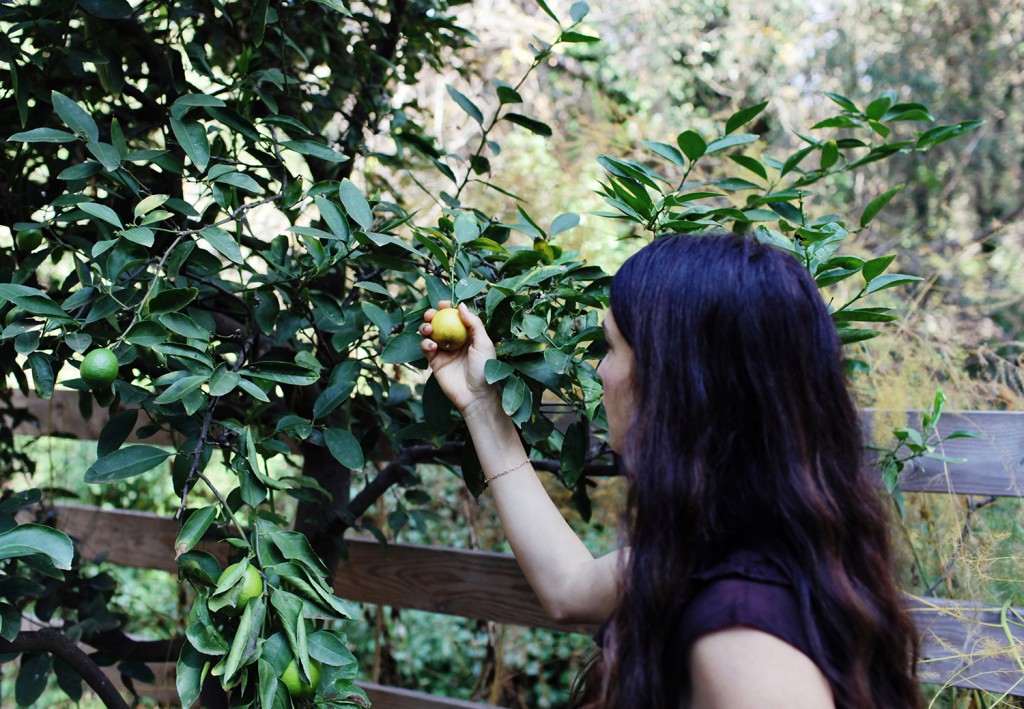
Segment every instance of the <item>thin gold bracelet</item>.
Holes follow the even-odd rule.
[[[527,459],[514,466],[507,469],[489,478],[484,478],[484,485],[487,486],[493,481],[518,469],[531,462],[528,458]]]

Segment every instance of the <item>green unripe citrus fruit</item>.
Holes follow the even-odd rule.
[[[468,335],[467,329],[463,323],[457,309],[449,307],[439,310],[430,322],[432,329],[431,338],[442,349],[448,351],[458,350],[465,345]]]
[[[92,388],[103,388],[108,387],[117,379],[118,367],[117,357],[110,348],[100,348],[90,351],[84,358],[80,367],[80,377]]]
[[[303,682],[296,659],[294,657],[290,662],[281,676],[281,680],[287,688],[291,696],[297,698],[304,698],[313,695],[319,685],[321,677],[321,673],[319,663],[314,660],[310,660],[310,685]]]
[[[26,316],[28,312],[19,306],[15,306],[8,310],[4,317],[4,325],[10,325],[17,320]]]
[[[244,609],[245,605],[252,599],[262,595],[264,588],[263,579],[258,569],[251,565],[247,565],[241,581],[234,586],[231,593],[235,600],[234,609],[239,610]],[[218,584],[239,566],[247,562],[238,562],[227,567],[220,576]]]
[[[43,238],[43,232],[37,228],[18,232],[16,236],[16,243],[18,250],[27,253],[31,253],[41,245]]]

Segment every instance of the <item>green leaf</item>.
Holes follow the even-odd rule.
[[[46,687],[52,667],[52,657],[48,654],[23,653],[14,689],[14,697],[18,707],[28,707],[35,706]]]
[[[462,211],[456,216],[454,224],[454,229],[456,240],[459,244],[465,244],[476,239],[480,236],[480,226],[475,215],[467,211]]]
[[[538,120],[523,115],[518,113],[510,113],[503,114],[502,120],[506,120],[522,127],[538,135],[549,138],[552,134],[552,129],[546,124]]]
[[[820,169],[826,170],[832,166],[838,161],[839,153],[836,141],[830,140],[823,144],[821,150]]]
[[[0,560],[39,554],[45,555],[57,569],[70,570],[74,551],[73,544],[67,535],[51,527],[35,524],[23,524],[0,534]]]
[[[167,331],[158,323],[151,320],[144,320],[137,322],[127,331],[124,336],[125,341],[131,344],[151,347],[164,342],[167,337]]]
[[[339,186],[339,197],[348,215],[364,230],[368,229],[372,226],[373,218],[371,208],[359,188],[346,177]]]
[[[484,372],[486,380],[490,384],[494,384],[505,379],[514,373],[514,368],[508,363],[496,359],[492,359],[485,362]]]
[[[892,314],[890,308],[863,308],[859,309],[849,309],[838,311],[832,314],[832,320],[837,323],[856,321],[854,322],[890,322],[899,319],[899,316]]]
[[[197,650],[189,641],[183,643],[176,667],[175,682],[182,707],[191,708],[198,699],[206,670],[210,664],[204,655]]]
[[[250,378],[300,386],[305,386],[315,383],[321,376],[315,371],[303,366],[286,362],[266,361],[260,361],[241,371]]]
[[[120,232],[120,236],[132,242],[147,248],[152,247],[155,241],[155,236],[153,230],[146,227],[133,227]]]
[[[99,130],[93,118],[87,111],[74,101],[66,96],[56,91],[51,91],[51,98],[53,107],[64,123],[76,134],[90,142],[99,142]]]
[[[424,358],[419,344],[424,340],[420,335],[414,332],[403,332],[391,338],[381,353],[381,361],[386,364],[399,364],[415,362]]]
[[[866,227],[889,202],[897,194],[905,187],[905,184],[901,184],[885,192],[871,201],[864,210],[860,219],[860,227]]]
[[[194,511],[183,524],[176,538],[175,545],[175,552],[179,554],[189,551],[200,541],[216,517],[218,509],[216,505],[210,505]]]
[[[68,697],[73,702],[80,703],[83,693],[82,687],[83,681],[77,671],[59,658],[54,658],[53,669],[59,687]]]
[[[714,153],[729,148],[754,142],[759,140],[759,136],[752,134],[734,134],[713,141],[706,146],[705,154]]]
[[[100,458],[86,471],[84,481],[89,484],[100,484],[122,480],[134,477],[156,467],[165,461],[172,454],[157,447],[144,445],[132,445],[118,450]]]
[[[42,127],[16,133],[7,138],[7,142],[39,143],[62,143],[73,142],[78,139],[74,134],[51,128]]]
[[[484,118],[480,109],[467,97],[456,89],[450,84],[446,84],[446,88],[449,94],[462,109],[474,120],[482,126]]]
[[[336,428],[329,428],[324,431],[324,440],[332,456],[344,466],[353,470],[361,470],[365,464],[364,455],[358,440],[347,430]]]
[[[873,330],[855,329],[839,328],[838,333],[841,344],[845,345],[872,339],[882,334],[881,332]]]
[[[728,158],[732,161],[740,165],[763,179],[767,179],[767,172],[763,164],[758,160],[749,156],[743,155],[729,155]]]
[[[560,24],[558,19],[556,15],[552,11],[544,0],[535,0],[537,4],[542,10],[544,12],[556,22]]]
[[[559,234],[572,229],[579,225],[580,221],[580,216],[575,213],[565,213],[556,217],[552,222],[549,231],[549,236],[553,237]]]
[[[707,146],[704,140],[699,134],[692,130],[687,130],[677,136],[677,144],[685,156],[692,161],[697,159],[705,154]]]
[[[186,315],[176,312],[170,312],[159,315],[157,319],[164,327],[181,336],[190,339],[200,340],[204,342],[209,341],[211,334],[208,330],[199,326],[194,320]]]
[[[824,91],[823,94],[839,105],[844,109],[851,112],[855,112],[859,113],[859,110],[855,104],[848,98],[840,94]]]
[[[574,485],[582,473],[587,450],[587,439],[588,423],[574,420],[567,429],[564,436],[560,458],[560,463],[563,480],[568,485]]]
[[[865,282],[869,283],[880,275],[885,271],[895,258],[895,254],[891,254],[866,261],[861,268]]]
[[[914,282],[923,281],[921,277],[903,274],[886,274],[878,277],[872,280],[866,289],[865,295],[896,286]]]
[[[100,219],[120,229],[124,228],[117,214],[114,210],[107,206],[91,202],[85,202],[77,205],[78,208],[90,215]]]
[[[367,317],[377,328],[383,341],[387,341],[393,327],[390,315],[384,309],[374,303],[368,301],[364,301],[360,304],[360,308]]]
[[[211,154],[209,142],[206,131],[203,125],[197,122],[184,123],[172,116],[169,120],[173,134],[181,147],[196,167],[200,173],[205,172],[210,160]]]
[[[37,395],[44,400],[50,399],[53,393],[55,381],[55,377],[49,356],[41,352],[36,351],[28,354],[27,358],[33,375],[33,382]]]
[[[198,289],[194,288],[171,288],[160,292],[149,301],[149,310],[151,315],[162,313],[179,311],[193,301],[198,295]]]
[[[727,120],[725,131],[727,135],[749,122],[763,111],[768,104],[767,100],[754,106],[738,111]]]
[[[269,0],[256,0],[253,4],[249,22],[249,26],[254,45],[259,47],[263,42],[266,25],[269,6]]]
[[[134,216],[138,218],[163,205],[169,199],[169,195],[161,194],[150,195],[140,201],[134,209]]]
[[[354,671],[358,664],[356,658],[336,632],[321,630],[308,635],[307,642],[310,656],[327,666],[343,668],[347,671]]]
[[[230,261],[240,265],[244,264],[244,260],[238,242],[226,231],[217,227],[210,226],[205,228],[200,232],[202,237],[217,251],[224,256]]]
[[[348,223],[338,207],[331,201],[321,195],[316,195],[314,199],[322,219],[326,223],[332,234],[343,240],[348,240],[350,236],[350,231]]]
[[[562,33],[559,38],[560,42],[571,43],[594,43],[602,41],[598,37],[570,30]]]
[[[122,409],[111,416],[101,432],[97,444],[97,456],[104,456],[117,450],[126,442],[134,429],[138,419],[139,409]]]
[[[259,194],[263,191],[259,184],[251,177],[245,174],[235,171],[231,171],[218,176],[213,180],[217,183],[229,185],[255,194]]]
[[[157,404],[168,404],[182,399],[196,390],[204,383],[208,381],[208,376],[204,375],[190,375],[177,380],[172,384],[153,401]]]
[[[523,98],[513,87],[505,85],[498,85],[496,90],[500,105],[514,104],[523,102]]]
[[[582,21],[590,11],[589,5],[581,0],[573,4],[570,9],[570,17],[574,23],[578,23]]]
[[[887,112],[892,103],[892,95],[887,93],[869,103],[864,112],[870,120],[877,121]]]
[[[348,161],[348,158],[344,155],[334,151],[330,147],[318,142],[311,140],[291,140],[282,142],[281,146],[307,156],[314,157],[331,162],[340,163]]]
[[[527,388],[525,383],[518,375],[512,375],[508,379],[503,389],[502,398],[502,406],[504,411],[510,416],[514,414],[522,404],[525,398]]]
[[[125,0],[78,0],[77,4],[84,10],[90,14],[103,19],[113,20],[124,19],[130,16],[133,11],[132,6]]]
[[[8,283],[0,283],[0,297],[13,302],[26,310],[29,314],[65,320],[69,320],[70,316],[63,310],[46,293],[31,287]]]
[[[106,171],[111,172],[120,167],[121,163],[121,159],[120,155],[114,146],[101,142],[89,142],[86,146],[88,150],[102,165]]]
[[[666,159],[681,168],[685,168],[686,161],[682,153],[677,147],[664,143],[654,141],[640,140],[642,144],[653,152]]]

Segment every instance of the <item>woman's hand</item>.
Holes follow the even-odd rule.
[[[484,373],[485,362],[496,357],[495,349],[479,317],[472,313],[465,304],[459,304],[458,311],[462,323],[466,326],[468,334],[466,346],[454,351],[444,351],[431,339],[424,339],[420,346],[427,359],[437,381],[446,395],[463,414],[479,406],[500,406],[500,397],[496,387],[487,383]],[[431,308],[424,315],[425,323],[419,327],[419,333],[428,338],[432,332],[431,321],[438,310]],[[452,306],[450,301],[442,301],[438,304],[441,309]]]

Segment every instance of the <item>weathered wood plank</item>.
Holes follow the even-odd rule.
[[[980,689],[1001,694],[1024,696],[1024,609],[1010,607],[1004,613],[1000,607],[977,603],[945,599],[908,597],[908,606],[921,634],[920,660],[918,665],[920,681],[928,683]]]
[[[44,435],[73,438],[84,440],[98,440],[99,436],[109,419],[109,410],[95,405],[90,419],[84,419],[79,410],[79,392],[67,390],[56,390],[50,399],[45,400],[35,396],[26,397],[17,391],[13,393],[12,402],[15,406],[24,407],[37,419],[37,423],[26,423],[15,427],[14,434],[37,436]],[[160,431],[154,435],[145,439],[148,444],[170,446],[174,444],[169,434],[165,431]],[[133,435],[141,426],[151,423],[150,419],[142,412],[129,440],[133,442],[139,440]]]
[[[593,633],[594,628],[558,626],[547,618],[512,556],[492,553],[397,544],[384,548],[375,541],[349,540],[350,563],[338,567],[335,589],[339,596],[353,600],[571,632]],[[1015,658],[1024,657],[1024,609],[1011,608],[1006,630],[998,623],[999,610],[976,602],[910,598],[908,602],[922,636],[922,680],[931,683],[973,687],[995,692],[1024,696],[1024,683]],[[173,546],[178,524],[173,519],[147,513],[105,510],[81,506],[63,505],[57,508],[58,526],[80,541],[87,556],[104,553],[108,561],[125,565],[174,571]],[[206,546],[214,553],[224,545]],[[1007,629],[1013,638],[1012,645],[1006,635]]]
[[[900,486],[902,490],[941,493],[1024,497],[1024,412],[990,411],[948,411],[943,413],[938,426],[939,436],[944,437],[959,429],[976,433],[979,438],[957,438],[944,443],[937,452],[949,457],[966,459],[961,463],[948,463],[924,458],[905,469],[901,477]],[[865,410],[862,414],[866,430],[870,431],[873,411]],[[920,418],[920,412],[908,412],[910,425],[918,427]]]
[[[591,634],[597,630],[592,627],[558,625],[546,614],[513,557],[505,554],[451,549],[427,546],[391,544],[384,550],[376,541],[349,542],[349,560],[339,566],[334,585],[337,594],[348,599],[512,624]]]
[[[495,705],[471,702],[455,699],[441,697],[404,689],[389,687],[373,683],[359,682],[358,685],[366,692],[372,703],[374,709],[498,709]]]

